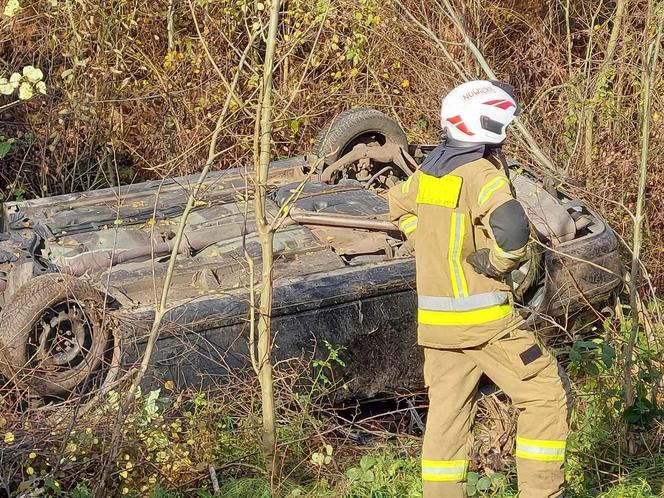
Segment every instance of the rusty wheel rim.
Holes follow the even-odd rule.
[[[31,366],[41,371],[54,373],[66,371],[77,367],[83,363],[90,363],[90,349],[93,343],[93,331],[90,322],[80,304],[75,302],[65,302],[54,306],[45,311],[33,327],[30,347]]]

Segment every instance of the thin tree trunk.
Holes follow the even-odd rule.
[[[167,29],[168,49],[170,53],[175,49],[174,20],[174,0],[169,0],[167,18]]]
[[[613,62],[618,40],[619,39],[622,23],[628,2],[628,0],[618,0],[617,2],[614,16],[614,20],[610,37],[607,47],[604,63],[606,65],[611,65]]]
[[[570,25],[570,0],[565,0],[564,7],[563,7],[565,15],[565,24],[567,56],[567,61],[568,73],[571,80],[572,76],[573,54],[572,55],[573,43]]]
[[[256,178],[255,212],[257,229],[259,235],[262,257],[262,278],[260,287],[257,352],[259,379],[261,390],[263,421],[262,439],[265,452],[269,460],[269,469],[275,469],[276,429],[274,393],[271,354],[272,345],[271,331],[273,248],[274,231],[266,216],[266,195],[271,148],[273,105],[273,73],[279,15],[281,4],[280,0],[272,0],[270,7],[270,18],[263,69],[262,92],[260,102],[260,133],[259,157],[255,160]]]
[[[263,432],[262,436],[264,448],[267,456],[272,460],[274,459],[276,444],[276,432],[275,407],[273,385],[273,376],[271,358],[271,321],[272,301],[273,237],[274,233],[270,230],[261,229],[259,233],[262,256],[262,269],[260,295],[257,352],[261,393],[263,420]]]
[[[604,60],[600,71],[595,80],[596,87],[590,102],[586,103],[584,115],[584,164],[587,170],[591,168],[592,164],[594,141],[594,110],[599,91],[598,84],[602,84],[609,74],[613,66],[615,53],[628,0],[618,0],[616,6],[610,38],[607,47]]]
[[[653,14],[657,17],[656,23],[657,29],[654,39],[649,43],[644,62],[643,77],[643,97],[641,139],[641,155],[640,160],[638,193],[635,220],[631,269],[629,284],[632,321],[632,327],[625,352],[624,377],[624,390],[625,404],[628,408],[634,403],[635,399],[632,381],[632,357],[640,323],[638,307],[638,278],[640,266],[640,255],[642,243],[642,229],[648,168],[651,103],[652,91],[657,71],[664,21],[664,12],[660,9],[656,9],[651,1],[648,8],[649,16],[645,27],[646,41],[648,37],[651,26],[650,19]]]

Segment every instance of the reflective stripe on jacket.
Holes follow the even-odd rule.
[[[524,254],[529,230],[525,212],[511,194],[510,184],[503,170],[483,158],[456,167],[453,171],[438,177],[419,170],[405,182],[390,189],[388,196],[391,218],[399,223],[400,228],[415,245],[418,299],[418,335],[420,344],[429,347],[462,348],[475,346],[519,325],[522,321],[513,310],[509,287],[503,282],[476,273],[466,261],[467,256],[478,249],[490,248],[490,261],[499,270],[507,272],[515,267]],[[416,242],[413,237],[416,229]]]

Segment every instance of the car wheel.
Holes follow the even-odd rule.
[[[89,283],[71,275],[48,274],[34,278],[21,287],[5,306],[0,314],[0,372],[19,389],[26,389],[44,397],[62,397],[74,391],[83,394],[112,380],[119,367],[119,340],[114,332],[110,318],[105,313],[105,297]]]
[[[357,144],[372,144],[383,145],[388,142],[398,144],[407,150],[408,144],[406,135],[398,123],[382,112],[371,108],[350,109],[339,114],[321,130],[315,141],[312,151],[317,157],[325,157],[325,164],[329,165],[352,150]]]

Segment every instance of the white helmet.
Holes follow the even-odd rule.
[[[514,97],[513,88],[508,84],[496,81],[477,80],[464,83],[456,87],[443,99],[441,107],[441,126],[447,132],[447,136],[459,142],[496,144],[505,141],[507,126],[522,112]]]

